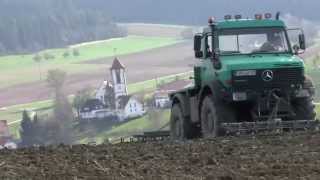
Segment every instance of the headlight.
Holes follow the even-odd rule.
[[[234,75],[237,76],[256,76],[256,70],[244,70],[240,71],[235,71]]]

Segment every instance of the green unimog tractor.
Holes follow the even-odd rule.
[[[316,115],[313,100],[315,90],[312,81],[305,73],[304,62],[299,56],[306,48],[305,38],[302,29],[290,29],[297,32],[295,38],[289,37],[289,30],[283,21],[279,19],[279,12],[273,20],[271,13],[263,14],[257,14],[254,19],[242,19],[240,14],[234,17],[227,15],[223,21],[215,22],[211,17],[208,28],[204,28],[203,32],[194,36],[194,50],[198,63],[194,68],[194,86],[169,94],[172,104],[170,124],[170,136],[175,139],[186,139],[198,137],[213,137],[231,134],[242,134],[275,131],[297,130],[318,128],[318,123],[315,119]],[[295,44],[289,39],[297,39]]]

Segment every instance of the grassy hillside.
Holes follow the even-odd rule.
[[[73,74],[90,71],[93,71],[100,68],[100,65],[90,64],[83,65],[79,62],[93,60],[99,58],[114,56],[116,48],[116,54],[120,55],[138,52],[150,49],[164,46],[176,43],[178,41],[174,38],[156,37],[128,36],[129,37],[115,39],[111,40],[101,41],[78,45],[62,49],[53,49],[37,53],[43,58],[39,63],[33,59],[35,55],[21,55],[0,57],[0,69],[1,73],[0,80],[0,88],[6,87],[23,83],[35,81],[39,81],[39,68],[43,75],[50,69],[57,68],[64,70],[69,74]],[[73,49],[77,49],[81,55],[78,56],[73,56]],[[54,57],[54,59],[45,60],[43,55],[49,55]],[[62,56],[65,52],[69,52],[70,56],[66,57]]]
[[[148,114],[140,118],[126,122],[123,123],[118,125],[113,126],[111,130],[107,130],[107,131],[96,134],[95,135],[91,137],[87,137],[78,141],[78,143],[87,143],[91,141],[93,141],[97,143],[102,143],[107,139],[111,140],[112,141],[117,141],[120,137],[124,137],[129,136],[136,134],[140,134],[146,131],[154,131],[158,130],[169,123],[170,114],[170,110],[161,110],[157,112],[157,118],[152,118],[154,117],[149,114]]]

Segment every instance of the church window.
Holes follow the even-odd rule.
[[[121,83],[120,70],[116,70],[116,80],[117,84],[120,84]]]

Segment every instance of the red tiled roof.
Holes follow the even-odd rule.
[[[113,69],[125,69],[124,65],[122,65],[120,61],[116,58],[115,58],[112,65],[110,69],[112,70]]]

